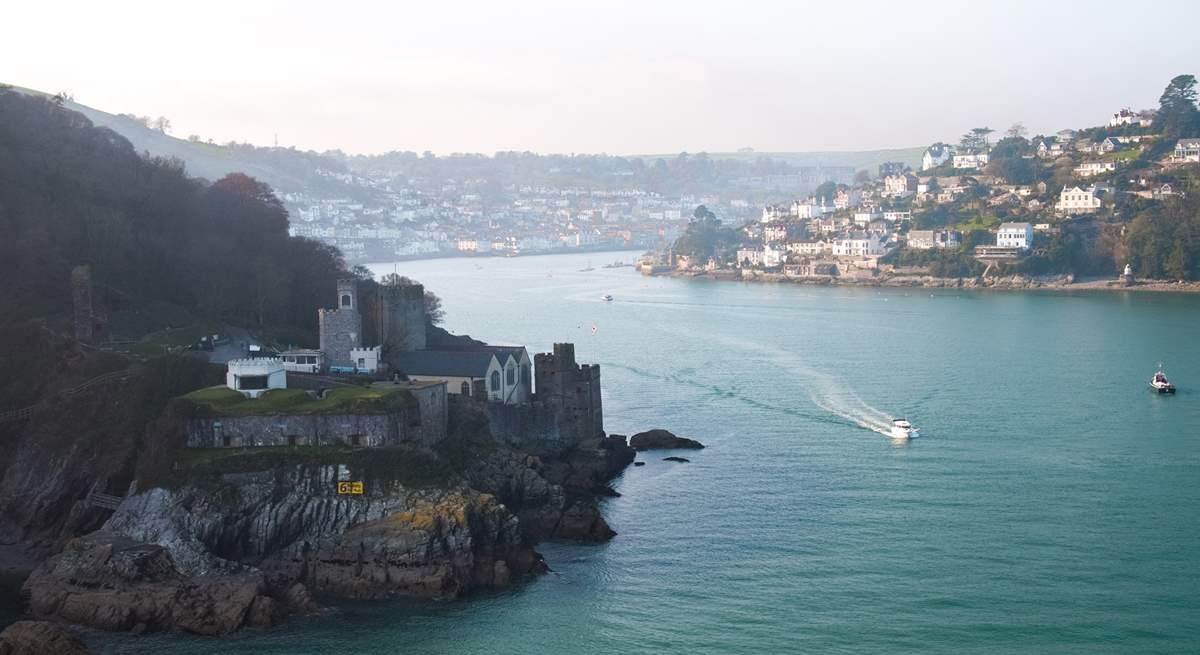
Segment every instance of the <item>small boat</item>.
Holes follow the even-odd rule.
[[[919,436],[919,429],[913,427],[911,423],[904,419],[892,419],[891,436],[897,439],[904,439],[915,438]]]
[[[1175,386],[1168,380],[1162,370],[1162,366],[1160,362],[1159,370],[1155,373],[1150,382],[1150,386],[1157,394],[1173,394],[1176,390]]]
[[[612,295],[606,294],[601,296],[601,300],[607,302],[612,302],[614,298],[613,297]]]

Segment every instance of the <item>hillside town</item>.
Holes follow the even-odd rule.
[[[276,191],[290,212],[292,234],[336,245],[352,262],[455,256],[535,254],[595,250],[621,250],[659,247],[672,241],[687,224],[691,209],[700,204],[716,208],[727,216],[750,218],[764,195],[811,189],[824,182],[851,183],[856,171],[854,166],[791,166],[773,163],[761,171],[748,164],[743,170],[715,171],[698,184],[678,185],[679,169],[713,167],[705,155],[681,155],[668,164],[662,160],[643,167],[641,160],[611,157],[587,158],[586,164],[571,164],[571,158],[515,153],[470,162],[446,158],[437,175],[429,174],[431,154],[419,157],[412,153],[391,153],[382,156],[347,158],[345,170],[316,170],[337,183],[304,190],[282,187]],[[511,160],[533,159],[542,170],[522,181],[498,182]],[[646,169],[660,169],[667,186],[684,188],[655,190],[663,186],[640,179]],[[329,189],[346,189],[355,192],[331,196]]]
[[[1173,136],[1174,123],[1155,110],[1119,109],[1097,127],[1027,137],[1025,127],[1016,123],[994,142],[991,128],[973,128],[957,144],[935,143],[927,147],[916,170],[899,161],[880,164],[876,176],[859,184],[823,183],[814,193],[787,203],[765,205],[756,220],[726,223],[706,205],[697,208],[686,232],[672,247],[647,253],[640,265],[645,273],[735,273],[744,278],[767,273],[800,280],[876,280],[883,276],[913,272],[949,277],[987,276],[996,272],[1038,274],[1104,274],[1135,270],[1139,275],[1188,278],[1185,254],[1171,258],[1154,223],[1180,198],[1200,167],[1200,138]]]

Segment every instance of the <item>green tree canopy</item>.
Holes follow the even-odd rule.
[[[1196,78],[1191,74],[1177,76],[1170,81],[1160,98],[1160,106],[1154,124],[1154,129],[1168,139],[1173,139],[1200,136],[1200,112],[1197,108]]]

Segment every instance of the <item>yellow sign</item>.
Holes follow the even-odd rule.
[[[359,481],[353,482],[337,482],[337,494],[343,494],[362,495],[364,492],[364,487],[363,482]]]

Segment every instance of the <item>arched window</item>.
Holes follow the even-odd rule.
[[[501,389],[501,377],[499,371],[493,371],[490,377],[491,378],[490,382],[491,392],[499,392]]]
[[[521,384],[527,387],[531,385],[531,372],[529,364],[523,364],[521,367]]]
[[[351,296],[348,294],[343,294],[341,298],[341,306],[347,308],[351,307]]]
[[[465,381],[461,383],[461,387],[460,391],[461,395],[466,396],[470,396],[471,392],[470,383]]]
[[[509,386],[515,385],[516,381],[516,370],[515,365],[510,362],[507,367],[506,372],[506,379]]]

